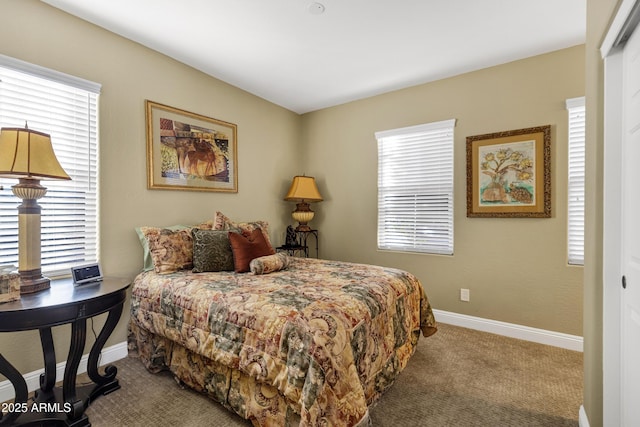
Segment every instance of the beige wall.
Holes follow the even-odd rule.
[[[421,279],[435,308],[443,310],[582,336],[582,267],[568,266],[566,260],[567,200],[567,120],[565,99],[584,95],[584,45],[567,49],[307,114],[303,116],[305,172],[316,176],[325,201],[316,205],[317,217],[313,223],[321,232],[321,254],[326,257],[398,267],[414,273]],[[376,243],[377,211],[377,146],[373,132],[456,118],[454,158],[455,175],[454,190],[454,256],[397,253],[378,251]],[[538,126],[552,125],[552,219],[466,218],[466,136]],[[470,288],[470,302],[459,302],[459,288]]]
[[[0,15],[8,18],[0,27],[0,53],[103,84],[100,102],[100,157],[101,189],[100,200],[101,238],[101,261],[105,274],[132,277],[142,268],[142,252],[133,228],[142,225],[169,225],[179,223],[194,223],[213,218],[216,210],[220,210],[232,218],[240,220],[263,219],[270,221],[272,238],[279,243],[292,206],[282,200],[292,176],[302,172],[296,167],[299,157],[300,119],[298,115],[203,74],[155,52],[57,10],[35,0],[1,0]],[[145,98],[150,100],[238,124],[238,172],[239,190],[238,194],[181,191],[147,190],[146,185]],[[43,367],[38,333],[0,334],[0,352],[22,372],[29,372]],[[69,328],[58,327],[54,329],[58,362],[67,359]],[[127,308],[124,316],[107,346],[126,340]]]

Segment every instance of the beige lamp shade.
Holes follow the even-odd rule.
[[[71,179],[58,162],[52,146],[50,136],[47,134],[29,129],[25,128],[1,128],[0,133],[0,176],[7,178],[30,179],[56,179],[67,180]]]
[[[12,187],[13,194],[24,201],[18,207],[18,254],[21,294],[27,294],[47,290],[50,286],[50,279],[42,275],[41,264],[41,208],[36,201],[46,194],[46,188],[40,185],[40,179],[54,179],[67,180],[71,179],[61,166],[56,157],[48,134],[31,130],[25,124],[25,128],[0,128],[0,177],[11,178],[17,178],[20,182]]]
[[[295,176],[284,200],[292,201],[318,202],[323,200],[316,185],[314,177],[306,176]]]

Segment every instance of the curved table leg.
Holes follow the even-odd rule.
[[[40,383],[41,391],[47,393],[51,392],[55,384],[56,376],[56,364],[54,344],[50,327],[46,328],[39,329],[44,359],[44,366],[45,372],[40,375]]]
[[[21,407],[22,404],[26,404],[28,396],[28,391],[26,382],[22,375],[0,354],[0,373],[6,377],[13,385],[15,392],[15,396],[14,403]],[[0,425],[13,425],[14,421],[20,416],[22,412],[16,411],[7,413],[4,417],[0,410]]]
[[[106,394],[119,388],[118,381],[113,384],[117,373],[117,367],[108,364],[105,368],[105,376],[100,375],[98,369],[98,362],[100,354],[107,340],[117,325],[123,310],[123,305],[118,305],[109,311],[108,317],[101,331],[91,349],[88,360],[87,369],[87,373],[93,382],[104,387],[97,387],[93,394]]]
[[[66,363],[63,381],[63,399],[65,403],[71,403],[72,409],[68,415],[70,419],[75,419],[82,416],[85,408],[84,403],[76,397],[76,380],[78,368],[82,355],[86,339],[86,318],[76,319],[72,324],[71,341],[68,358]]]

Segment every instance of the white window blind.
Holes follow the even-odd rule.
[[[445,254],[453,254],[453,139],[455,119],[427,124],[379,132],[375,134],[378,144],[378,248],[385,250]]]
[[[99,244],[98,237],[98,102],[100,85],[0,55],[0,127],[24,127],[26,121],[30,129],[50,134],[55,153],[61,165],[72,179],[71,181],[42,180],[40,184],[47,188],[47,194],[38,201],[41,207],[42,272],[50,276],[69,273],[70,266],[97,261]],[[14,179],[0,178],[0,185],[5,187],[0,193],[0,264],[18,264],[18,217],[17,206],[22,202],[12,194],[10,187],[18,182]]]
[[[580,97],[566,100],[566,107],[568,111],[568,264],[584,265],[584,233],[585,169],[585,97]]]

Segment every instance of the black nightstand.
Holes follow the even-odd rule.
[[[281,245],[283,246],[276,247],[276,251],[281,252],[286,252],[288,255],[293,256],[302,256],[307,257],[308,255],[308,249],[306,246],[298,245]]]
[[[15,400],[7,408],[8,412],[1,416],[0,425],[54,425],[80,427],[91,425],[84,411],[95,398],[107,394],[120,388],[116,375],[117,369],[112,365],[106,365],[104,376],[99,373],[98,360],[103,347],[120,319],[130,281],[125,279],[106,278],[99,282],[74,287],[71,279],[55,280],[51,282],[51,288],[40,292],[24,295],[18,300],[0,304],[0,332],[12,332],[39,329],[46,371],[40,377],[40,388],[35,391],[33,402],[28,402],[28,391],[25,378],[0,354],[0,373],[10,380],[15,390]],[[107,319],[89,353],[87,368],[88,375],[94,384],[80,386],[76,385],[77,372],[85,344],[87,319],[108,312]],[[51,327],[71,323],[71,342],[65,369],[62,387],[55,386],[56,374],[56,359]]]
[[[307,231],[296,231],[298,245],[283,245],[276,248],[276,250],[282,252],[286,252],[290,255],[295,256],[300,256],[309,257],[309,241],[308,243],[309,236],[313,236],[315,240],[315,257],[319,259],[319,253],[318,230],[309,230]]]

